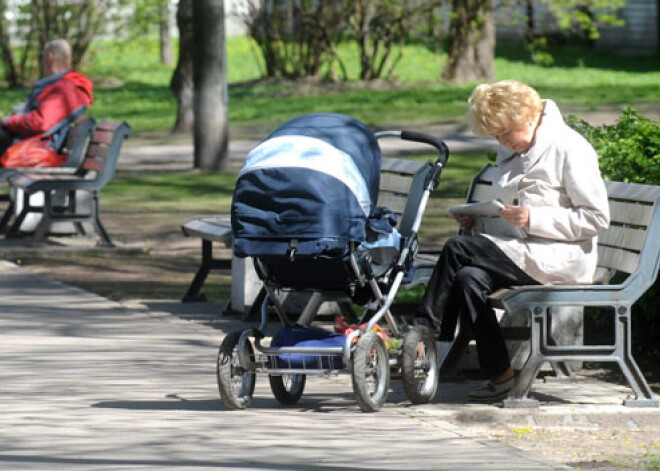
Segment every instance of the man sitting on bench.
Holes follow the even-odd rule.
[[[0,155],[4,154],[7,149],[19,141],[32,136],[40,135],[47,136],[47,145],[56,150],[60,149],[66,137],[71,122],[84,113],[93,101],[91,81],[83,75],[71,70],[71,47],[65,39],[57,39],[46,43],[42,55],[42,65],[45,77],[35,83],[26,103],[22,105],[13,114],[0,118]]]
[[[533,285],[551,283],[592,283],[597,261],[596,236],[609,227],[609,205],[605,185],[599,170],[597,154],[587,141],[565,124],[555,102],[542,100],[536,90],[520,82],[508,80],[476,87],[469,100],[469,116],[477,133],[495,137],[500,145],[493,187],[493,195],[501,204],[498,217],[493,218],[456,214],[456,219],[464,234],[449,239],[435,267],[415,320],[416,325],[425,325],[439,333],[440,340],[453,340],[459,313],[475,338],[480,366],[490,381],[485,388],[469,393],[470,401],[494,402],[505,398],[513,387],[515,376],[496,316],[488,301],[488,295],[499,289],[519,285]]]

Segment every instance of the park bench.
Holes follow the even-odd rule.
[[[24,205],[7,230],[7,237],[19,237],[22,222],[29,213],[40,213],[42,217],[34,231],[33,237],[37,240],[44,240],[54,222],[73,222],[79,233],[85,234],[82,222],[90,223],[101,239],[103,245],[114,246],[101,222],[99,215],[99,192],[114,176],[121,146],[130,133],[130,127],[127,123],[104,120],[95,127],[80,166],[71,173],[50,173],[46,174],[33,172],[15,174],[9,178],[10,187],[25,194]],[[88,192],[91,196],[88,206],[84,208],[77,201],[76,192]],[[38,193],[43,193],[43,204],[35,205],[31,203],[31,196]],[[57,195],[65,195],[64,201]]]
[[[89,138],[95,127],[96,122],[92,117],[86,116],[80,116],[71,123],[71,127],[62,148],[60,151],[66,158],[65,162],[59,167],[35,167],[0,169],[0,182],[7,182],[9,178],[19,173],[62,174],[68,174],[73,173],[80,167]],[[0,234],[6,233],[7,225],[11,217],[15,214],[17,199],[22,203],[22,195],[8,193],[0,196],[0,200],[5,201],[8,203],[0,223]]]
[[[611,215],[610,228],[598,238],[598,268],[595,285],[545,285],[523,286],[500,290],[490,296],[492,306],[503,310],[513,327],[502,327],[505,338],[514,340],[529,339],[529,351],[508,399],[504,401],[504,407],[528,407],[538,405],[538,401],[529,398],[528,394],[543,364],[550,362],[556,370],[571,373],[565,362],[611,362],[619,365],[636,398],[624,401],[624,405],[640,407],[658,407],[658,398],[654,395],[631,353],[631,340],[632,306],[656,280],[660,256],[660,187],[610,181],[606,181]],[[576,307],[605,310],[602,314],[611,315],[615,324],[613,344],[607,345],[558,345],[552,334],[554,325],[561,324],[564,313],[575,314],[570,309]],[[468,202],[491,200],[494,169],[489,163],[474,177],[468,193]],[[470,342],[470,331],[462,326],[442,366],[443,373],[453,371]]]
[[[395,158],[382,158],[378,205],[390,208],[399,218],[398,228],[411,227],[414,210],[419,203],[423,186],[423,178],[427,164],[422,162]],[[202,247],[201,263],[183,299],[184,302],[205,300],[201,290],[210,271],[215,269],[224,270],[232,269],[232,260],[215,258],[213,254],[213,243],[221,244],[226,248],[231,248],[233,244],[233,236],[229,214],[194,217],[181,226],[184,236],[201,238]],[[242,263],[241,267],[232,277],[232,290],[247,290],[251,308],[244,312],[244,319],[258,317],[257,312],[266,293],[250,265]],[[305,304],[305,311],[315,313],[325,299],[317,297]],[[340,300],[337,307],[350,318],[352,313],[348,304]],[[408,198],[412,188],[414,192],[413,198]],[[230,310],[232,306],[227,306],[226,311]]]

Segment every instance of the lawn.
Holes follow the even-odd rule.
[[[254,81],[262,77],[260,58],[254,45],[246,37],[233,37],[227,41],[227,56],[230,87],[229,115],[231,124],[239,126],[257,125],[271,127],[291,117],[313,111],[335,111],[350,114],[375,127],[403,123],[432,123],[461,120],[465,110],[465,102],[474,84],[459,86],[447,86],[439,81],[438,77],[447,55],[416,43],[405,47],[403,58],[395,71],[394,81],[365,85],[355,81],[358,74],[357,53],[354,45],[346,44],[341,47],[340,54],[346,65],[349,81],[338,83],[328,83]],[[660,94],[660,56],[625,57],[568,45],[554,51],[556,62],[552,67],[532,64],[521,45],[503,44],[498,46],[496,64],[497,79],[516,78],[535,86],[545,96],[555,99],[562,108],[573,109],[585,108],[592,109],[655,102]],[[168,85],[174,70],[159,63],[156,41],[144,40],[136,43],[118,44],[107,42],[94,43],[89,63],[81,70],[92,77],[96,85],[96,101],[92,109],[93,116],[128,120],[137,134],[149,131],[166,131],[173,126],[176,104]],[[8,110],[11,104],[24,100],[27,91],[0,88],[0,110]]]

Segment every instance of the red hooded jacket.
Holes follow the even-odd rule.
[[[23,138],[43,133],[47,131],[55,125],[66,118],[76,110],[83,106],[89,107],[93,101],[92,91],[93,86],[90,80],[78,72],[71,71],[66,73],[59,79],[45,86],[29,103],[31,111],[21,114],[12,115],[4,126],[13,134]]]

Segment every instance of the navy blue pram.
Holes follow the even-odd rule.
[[[251,257],[268,296],[262,307],[262,325],[258,328],[228,335],[220,348],[217,373],[220,392],[225,406],[244,409],[251,400],[257,371],[268,373],[275,398],[286,404],[295,403],[301,396],[307,374],[325,374],[346,369],[353,374],[355,395],[361,408],[366,411],[379,410],[388,390],[390,366],[399,369],[407,380],[406,393],[413,402],[428,402],[435,392],[438,370],[435,340],[428,330],[413,328],[406,334],[401,347],[385,346],[382,328],[375,326],[383,317],[387,323],[385,335],[402,338],[401,323],[389,310],[398,289],[413,263],[417,248],[416,237],[429,195],[438,183],[442,168],[449,155],[442,140],[424,134],[404,131],[387,131],[376,134],[356,119],[340,114],[323,113],[301,116],[282,125],[250,152],[237,180],[231,210],[235,256]],[[413,213],[404,234],[398,234],[396,216],[386,208],[377,206],[381,171],[381,151],[377,140],[383,137],[396,137],[432,145],[439,153],[438,161],[420,167]],[[367,306],[359,328],[344,336],[324,335],[317,330],[306,332],[322,300],[332,299]],[[303,326],[293,328],[279,299],[281,291],[310,291],[312,296],[298,320]],[[271,302],[285,327],[269,346],[263,345],[267,304]],[[427,352],[421,361],[419,351]]]
[[[271,275],[279,280],[281,284],[296,289],[341,289],[347,286],[350,275],[340,262],[349,254],[351,244],[359,245],[367,240],[367,220],[374,225],[382,224],[386,233],[392,233],[392,227],[382,222],[384,215],[376,216],[376,207],[380,177],[381,152],[375,136],[365,125],[350,117],[338,114],[314,114],[293,119],[280,127],[250,153],[237,181],[232,206],[232,226],[235,239],[234,247],[235,255],[259,257],[261,261],[270,267]]]

